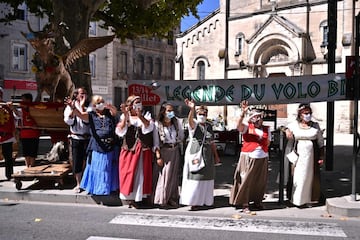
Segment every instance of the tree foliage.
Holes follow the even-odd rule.
[[[88,36],[90,21],[95,20],[102,20],[104,29],[110,28],[118,38],[124,40],[128,38],[132,39],[143,36],[149,36],[166,37],[169,31],[180,26],[181,17],[192,14],[198,18],[196,6],[204,0],[115,0],[111,1],[101,0],[0,0],[0,3],[5,3],[10,7],[0,9],[4,16],[0,18],[0,22],[11,24],[11,21],[16,20],[18,6],[25,3],[31,13],[37,16],[47,16],[50,22],[56,25],[63,22],[67,25],[68,29],[63,35],[72,47]],[[91,78],[88,73],[90,68],[88,58],[79,59],[72,67],[71,77],[76,87],[83,86],[91,93]],[[62,52],[57,52],[58,55],[63,55],[67,49],[64,45]],[[62,44],[62,39],[56,39],[56,44]]]
[[[73,12],[89,15],[90,20],[102,20],[104,23],[103,27],[112,27],[116,36],[122,39],[128,38],[132,39],[141,36],[165,36],[171,30],[179,26],[182,17],[192,14],[198,18],[196,7],[204,0],[118,0],[114,1],[96,0],[73,0],[69,1],[55,0],[0,0],[0,3],[8,3],[12,10],[6,14],[4,18],[0,19],[0,22],[10,22],[16,19],[16,10],[18,6],[24,2],[27,4],[30,12],[38,16],[48,16],[51,22],[57,22],[56,15],[57,11],[62,11],[56,7],[62,5],[70,5],[74,10]],[[71,28],[72,22],[65,22]],[[84,8],[77,9],[82,6]]]

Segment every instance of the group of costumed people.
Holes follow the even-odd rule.
[[[299,207],[305,207],[320,203],[325,199],[320,190],[320,167],[324,161],[324,139],[318,123],[312,120],[312,110],[309,104],[300,104],[298,108],[296,121],[290,123],[285,129],[287,141],[287,145],[285,153],[285,162],[287,189],[287,197],[291,205]],[[231,189],[229,203],[245,213],[250,214],[252,210],[260,210],[264,208],[262,201],[264,197],[267,183],[268,172],[269,147],[271,140],[271,133],[269,127],[263,125],[263,112],[256,109],[249,111],[248,101],[243,101],[241,104],[242,113],[239,118],[237,128],[242,135],[242,146],[238,164],[234,176],[234,183]],[[294,150],[296,155],[296,161],[290,161],[286,155]]]
[[[28,104],[32,102],[33,98],[31,93],[26,93],[22,94],[20,108],[15,107],[12,102],[3,102],[3,90],[0,86],[0,140],[1,152],[5,162],[5,175],[8,181],[10,180],[14,171],[15,153],[13,156],[13,150],[19,150],[12,147],[17,146],[18,149],[19,147],[18,143],[21,143],[22,154],[25,159],[25,163],[26,167],[35,167],[35,160],[37,156],[39,146],[40,130],[36,128],[36,121],[31,117]],[[18,127],[18,137],[16,133]],[[18,145],[14,145],[15,142]]]
[[[93,96],[90,106],[85,107],[86,97],[83,88],[79,88],[74,99],[68,98],[66,101],[67,107],[64,112],[64,121],[70,126],[71,134],[71,158],[74,166],[73,170],[77,181],[76,192],[84,190],[93,195],[107,195],[118,190],[120,199],[131,207],[137,208],[141,205],[149,205],[156,204],[163,208],[177,207],[181,204],[189,205],[193,211],[201,206],[213,206],[213,198],[215,171],[214,164],[220,162],[214,142],[212,127],[207,121],[207,106],[196,106],[193,101],[188,100],[184,101],[189,108],[188,127],[190,138],[194,139],[186,146],[196,152],[202,143],[202,155],[206,165],[197,172],[190,172],[187,167],[187,161],[185,156],[185,161],[181,194],[179,190],[179,172],[182,166],[181,149],[184,137],[183,121],[175,116],[173,104],[165,102],[161,105],[158,117],[155,121],[149,112],[144,112],[140,96],[129,96],[126,102],[120,106],[122,114],[118,117],[116,109],[113,105],[106,103],[102,97],[97,95]],[[86,156],[86,167],[82,173],[80,166]],[[196,112],[197,119],[193,119]],[[118,143],[122,138],[122,145]]]
[[[189,206],[194,210],[212,206],[214,202],[214,190],[215,166],[221,163],[214,140],[212,125],[207,120],[208,109],[205,105],[196,106],[193,100],[186,99],[185,104],[189,109],[186,127],[189,134],[188,142],[183,160],[181,154],[181,149],[185,136],[182,120],[175,116],[174,107],[171,103],[165,102],[161,105],[158,117],[154,120],[149,112],[144,112],[140,96],[129,96],[126,102],[120,105],[121,115],[117,114],[116,107],[107,102],[99,95],[93,97],[89,107],[84,107],[84,98],[78,97],[76,101],[68,99],[67,121],[70,126],[72,137],[72,156],[76,169],[74,173],[78,177],[76,191],[84,190],[93,195],[107,195],[118,190],[120,199],[131,207],[137,208],[142,206],[155,204],[163,208],[177,207],[181,204]],[[268,172],[269,146],[272,139],[269,126],[263,126],[263,112],[255,109],[250,110],[247,102],[243,101],[240,105],[242,112],[238,121],[237,130],[241,133],[243,141],[239,160],[234,175],[234,183],[230,191],[229,204],[247,213],[252,209],[263,209],[263,200],[267,183]],[[295,149],[298,155],[297,163],[288,163],[289,174],[286,179],[289,179],[288,196],[290,202],[297,206],[302,206],[320,198],[319,164],[322,164],[324,142],[319,125],[311,120],[311,106],[304,104],[299,107],[297,120],[287,126],[286,135],[289,140],[288,145]],[[203,167],[195,171],[191,169],[193,162],[192,154],[200,151]],[[86,155],[86,166],[83,174],[80,166],[85,163],[78,159],[85,159]],[[182,167],[182,181],[180,185],[180,171]]]

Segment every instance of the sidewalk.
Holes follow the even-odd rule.
[[[276,182],[280,162],[279,159],[280,155],[275,153],[271,153],[269,164],[269,177],[266,195],[264,200],[265,210],[256,212],[258,216],[281,218],[287,217],[296,218],[314,218],[347,217],[353,217],[360,220],[360,195],[357,196],[357,201],[351,201],[350,194],[351,194],[352,164],[353,155],[352,152],[353,139],[351,134],[336,134],[334,137],[334,171],[322,171],[322,190],[327,199],[325,206],[319,206],[305,209],[301,209],[294,207],[288,207],[284,204],[279,204],[279,188]],[[16,189],[13,181],[6,181],[3,161],[0,161],[0,201],[34,201],[59,203],[92,204],[98,204],[112,206],[122,206],[121,202],[117,195],[106,196],[101,197],[88,195],[84,192],[76,195],[72,189],[75,185],[72,176],[66,178],[62,189],[50,182],[34,180],[28,181],[22,181],[22,187],[20,191]],[[239,211],[228,205],[228,199],[234,171],[238,158],[235,156],[228,156],[222,155],[221,158],[223,165],[216,168],[215,192],[214,190],[215,200],[214,208],[202,211],[200,213],[209,214],[217,214],[235,217],[239,215]],[[23,158],[17,158],[14,172],[20,171],[25,168]],[[357,163],[357,191],[359,194],[360,180],[360,163]],[[181,212],[188,211],[190,207],[181,207],[177,209],[164,210],[162,211]]]

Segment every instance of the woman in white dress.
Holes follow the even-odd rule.
[[[186,152],[184,161],[183,176],[180,200],[180,204],[192,206],[190,210],[199,210],[203,206],[212,206],[214,201],[214,183],[215,171],[214,164],[220,163],[220,161],[214,141],[214,137],[211,124],[206,123],[207,113],[208,111],[206,106],[200,106],[196,108],[197,121],[195,121],[193,117],[195,112],[195,105],[193,100],[186,99],[185,102],[190,109],[188,117],[188,127],[190,140]],[[190,161],[188,153],[195,153],[200,147],[200,145],[203,145],[202,156],[205,162],[205,166],[197,172],[191,172],[189,168]]]
[[[291,167],[292,178],[291,203],[297,206],[301,207],[316,201],[320,201],[321,194],[320,189],[320,165],[323,164],[324,154],[324,139],[318,123],[312,121],[312,110],[309,104],[300,104],[298,108],[298,115],[296,121],[288,125],[286,132],[286,137],[293,142],[294,147],[298,155],[298,158],[296,162],[290,163]]]

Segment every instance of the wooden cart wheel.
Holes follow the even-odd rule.
[[[64,183],[62,179],[55,181],[55,187],[56,187],[61,190],[65,189],[64,188]]]
[[[20,190],[22,187],[22,182],[19,180],[15,180],[15,186],[17,190]]]

